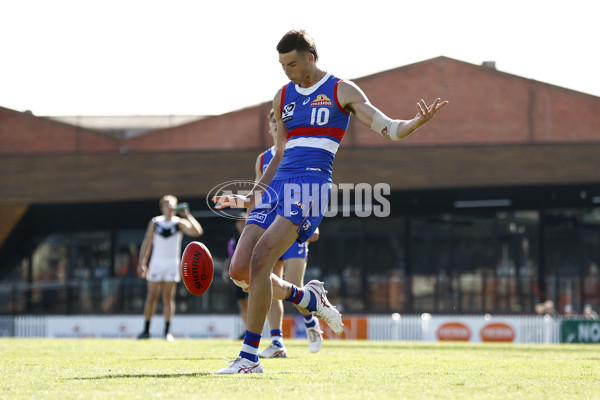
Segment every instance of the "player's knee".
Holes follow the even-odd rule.
[[[229,269],[229,275],[232,280],[235,284],[243,289],[247,289],[249,281],[249,276],[248,267],[246,264],[245,266],[235,262],[231,262]]]

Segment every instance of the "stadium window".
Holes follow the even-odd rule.
[[[578,309],[582,309],[587,304],[591,306],[594,310],[600,310],[600,217],[600,209],[594,209],[590,210],[586,210],[583,215],[583,227],[584,255],[585,253],[583,276],[583,302]]]
[[[557,309],[562,310],[566,304],[573,304],[576,309],[581,309],[582,297],[582,278],[587,265],[589,265],[588,257],[585,253],[582,211],[569,209],[555,209],[547,211],[545,215],[546,223],[545,239],[547,272],[546,279],[546,297],[541,301],[550,300],[554,301]]]

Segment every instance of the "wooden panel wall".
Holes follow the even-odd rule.
[[[257,154],[253,152],[182,152],[172,153],[100,154],[49,156],[7,157],[1,159],[6,173],[0,176],[0,204],[21,203],[56,203],[118,201],[158,198],[167,193],[172,193],[181,196],[205,196],[210,188],[222,182],[233,179],[254,179],[254,165]]]
[[[1,158],[3,172],[0,176],[0,204],[28,204],[118,201],[158,198],[167,192],[182,196],[203,197],[216,185],[231,180],[253,180],[257,151],[232,151],[228,152],[194,152],[35,156],[15,156]],[[600,183],[600,144],[572,144],[540,145],[525,144],[517,145],[380,148],[342,148],[336,158],[334,168],[334,183],[388,182],[393,190],[535,185],[555,185],[585,183]]]

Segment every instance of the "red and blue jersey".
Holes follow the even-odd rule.
[[[275,147],[273,146],[261,154],[260,155],[260,170],[263,175],[268,165],[274,156],[275,152]]]
[[[308,88],[302,88],[291,82],[282,89],[281,115],[288,132],[284,155],[274,179],[286,179],[301,176],[317,176],[331,183],[333,160],[349,124],[350,114],[342,108],[337,99],[337,88],[341,79],[327,73],[319,82]]]

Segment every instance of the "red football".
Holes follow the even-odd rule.
[[[181,259],[181,276],[184,283],[189,292],[194,295],[201,295],[207,291],[211,284],[213,279],[214,271],[213,259],[207,247],[202,242],[193,241],[186,246]]]

